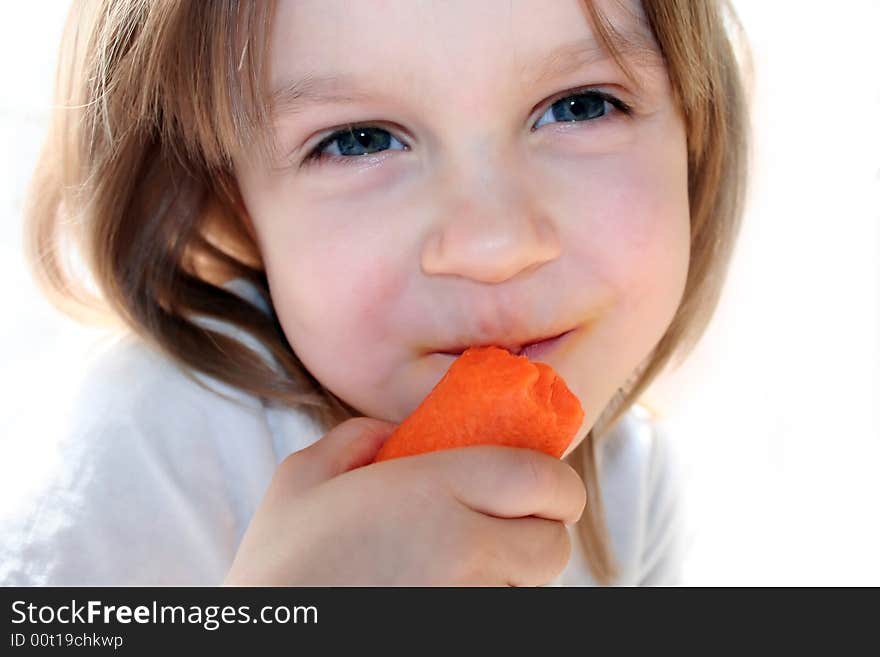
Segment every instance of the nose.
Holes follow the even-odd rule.
[[[489,157],[473,158],[468,167],[460,166],[440,184],[438,216],[425,240],[421,255],[421,267],[425,274],[462,276],[484,283],[500,283],[522,272],[535,269],[559,256],[561,247],[557,229],[550,217],[538,210],[540,205],[518,178],[520,172],[500,162],[492,162]]]

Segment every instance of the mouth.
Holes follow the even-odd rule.
[[[467,349],[472,346],[497,346],[506,350],[513,355],[521,355],[532,358],[545,354],[564,340],[569,335],[576,330],[573,328],[561,333],[544,337],[537,338],[524,343],[507,345],[499,343],[492,343],[485,345],[477,345],[457,346],[449,349],[437,351],[436,353],[459,356]]]

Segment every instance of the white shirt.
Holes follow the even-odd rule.
[[[198,378],[230,399],[198,386],[172,361],[130,333],[116,340],[94,361],[84,378],[44,476],[0,516],[0,585],[118,586],[217,585],[223,581],[251,518],[262,499],[275,468],[285,457],[323,437],[322,429],[302,412],[272,404],[202,374]],[[606,519],[621,576],[616,585],[680,584],[682,550],[682,513],[677,465],[667,437],[641,408],[631,408],[601,442],[598,460]],[[572,556],[566,568],[550,586],[593,585],[576,530],[571,526]],[[224,331],[267,353],[255,340],[216,320],[199,318],[204,324]],[[266,307],[245,282],[237,279],[226,286]]]

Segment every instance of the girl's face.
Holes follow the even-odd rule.
[[[288,341],[309,370],[326,388],[366,415],[398,423],[416,407],[452,364],[457,346],[495,344],[509,347],[570,331],[543,359],[557,370],[584,405],[585,421],[568,453],[578,444],[618,389],[649,354],[672,320],[683,293],[689,261],[689,218],[685,129],[673,102],[667,74],[638,2],[598,2],[599,9],[638,47],[630,60],[641,80],[640,89],[596,46],[586,13],[579,0],[385,1],[281,0],[272,33],[270,71],[274,93],[277,160],[267,165],[247,156],[236,162],[238,182],[263,256],[275,308]]]

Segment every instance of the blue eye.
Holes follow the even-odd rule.
[[[354,160],[357,156],[368,155],[380,150],[386,150],[393,140],[405,148],[407,148],[386,130],[375,126],[358,126],[350,125],[347,129],[334,132],[320,142],[304,159],[303,165],[324,159],[339,160]],[[329,147],[333,147],[336,153],[323,153]]]
[[[332,133],[325,138],[306,155],[301,166],[320,163],[326,160],[334,161],[343,164],[355,164],[360,156],[367,155],[388,149],[392,142],[396,142],[406,150],[410,149],[385,129],[372,125],[351,125]],[[626,103],[606,92],[593,89],[567,95],[555,101],[539,119],[533,130],[537,129],[548,115],[557,121],[566,122],[585,122],[594,121],[608,115],[610,106],[628,116],[632,114],[632,108]]]
[[[540,118],[533,129],[540,127],[544,118],[549,116],[558,121],[567,122],[583,122],[596,120],[607,115],[610,111],[609,107],[613,107],[626,115],[631,115],[632,109],[629,105],[610,94],[595,90],[590,90],[565,96],[554,102]]]

